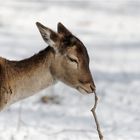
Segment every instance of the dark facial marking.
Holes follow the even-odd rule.
[[[81,55],[82,59],[85,58],[84,61],[86,59],[89,65],[89,58],[87,50],[83,43],[77,38],[75,37],[77,41],[76,40],[75,47],[76,45],[77,54],[79,54],[79,58]]]
[[[71,35],[67,36],[66,35],[63,39],[63,45],[67,47],[68,47],[72,46],[73,42],[72,41],[73,36]]]
[[[57,41],[58,37],[56,33],[52,31],[50,35],[50,37],[55,43]]]

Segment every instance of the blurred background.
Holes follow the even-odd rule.
[[[20,60],[31,56],[47,46],[42,39],[36,27],[35,22],[38,21],[51,28],[56,30],[58,22],[62,22],[70,31],[83,41],[89,53],[90,59],[90,68],[96,84],[97,89],[97,93],[100,98],[97,110],[97,114],[106,140],[140,140],[140,74],[140,0],[56,0],[0,0],[0,56],[5,57],[11,60]],[[75,89],[72,89],[61,83],[57,83],[56,85],[47,89],[32,97],[17,103],[0,113],[0,140],[54,140],[89,140],[98,139],[98,137],[95,126],[94,120],[90,111],[94,102],[94,95],[87,96],[79,94]],[[43,103],[40,98],[44,95],[48,96],[47,102]]]

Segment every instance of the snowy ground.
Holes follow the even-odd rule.
[[[45,47],[45,44],[41,38],[39,33],[35,25],[35,21],[39,21],[56,30],[56,24],[60,21],[82,40],[87,47],[91,59],[90,66],[97,88],[97,92],[100,97],[100,102],[98,105],[97,113],[105,136],[105,140],[140,140],[140,88],[140,21],[140,1],[132,0],[95,0],[91,1],[81,0],[66,1],[62,0],[58,1],[32,0],[0,0],[0,55],[12,59],[22,59],[32,55]],[[90,110],[93,105],[93,96],[84,96],[80,94],[75,90],[68,87],[61,83],[59,83],[55,86],[45,90],[38,94],[28,99],[15,104],[9,108],[0,113],[0,140],[91,140],[98,139],[93,117]],[[58,96],[57,103],[44,104],[40,101],[40,97],[44,95],[51,95]]]

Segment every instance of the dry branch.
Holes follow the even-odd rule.
[[[95,120],[96,126],[100,140],[103,140],[103,135],[101,131],[100,125],[98,121],[97,116],[95,111],[98,103],[98,97],[96,93],[97,92],[94,93],[95,97],[95,102],[93,108],[92,107],[91,111]]]

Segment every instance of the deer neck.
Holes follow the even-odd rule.
[[[24,60],[18,61],[12,61],[8,66],[12,65],[12,68],[10,70],[8,75],[11,75],[8,77],[11,77],[9,81],[9,85],[11,86],[12,91],[14,94],[14,101],[11,102],[14,102],[32,95],[49,86],[53,84],[55,80],[52,74],[51,75],[50,67],[54,56],[54,52],[52,48],[51,50],[51,47],[47,47],[46,49],[33,56],[30,58]]]

